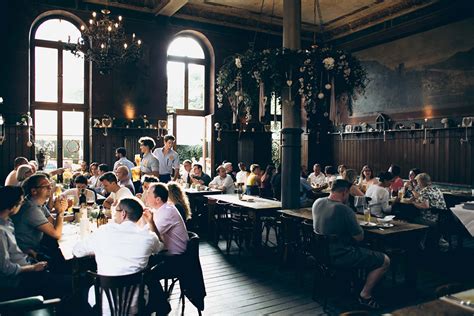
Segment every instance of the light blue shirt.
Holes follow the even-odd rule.
[[[172,149],[170,149],[166,155],[163,152],[164,147],[160,148],[158,148],[153,151],[153,155],[158,159],[159,163],[159,174],[162,175],[168,174],[172,174],[173,170],[173,169],[178,170],[179,170],[179,160],[178,153]]]
[[[134,163],[126,158],[127,157],[123,157],[119,159],[114,163],[113,171],[115,172],[119,166],[123,165],[127,167],[129,170],[129,174],[131,174],[131,170],[134,166],[135,167]]]

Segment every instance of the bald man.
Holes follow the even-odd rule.
[[[128,167],[124,165],[119,165],[121,166],[118,166],[115,172],[117,177],[119,186],[125,187],[129,189],[132,193],[135,196],[135,192],[133,183],[131,179]]]

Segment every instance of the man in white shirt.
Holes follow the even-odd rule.
[[[16,157],[14,161],[14,169],[10,172],[6,178],[5,182],[5,186],[20,186],[20,182],[17,179],[17,170],[19,166],[28,164],[28,160],[24,157]]]
[[[129,197],[133,197],[133,195],[129,189],[125,187],[120,187],[118,184],[118,180],[113,172],[106,172],[99,178],[105,190],[110,194],[104,202],[103,204],[106,209],[111,208],[111,206],[116,206],[119,201],[123,198]]]
[[[240,170],[236,175],[236,183],[243,183],[245,187],[245,185],[247,181],[247,176],[248,178],[249,173],[246,169],[246,167],[245,163],[241,162],[238,163],[239,169]]]
[[[159,179],[161,183],[166,183],[172,180],[174,181],[178,178],[179,174],[179,157],[177,152],[173,150],[173,146],[176,138],[172,135],[165,135],[164,138],[164,146],[153,151],[153,155],[158,159],[159,165]]]
[[[321,167],[320,165],[316,163],[313,167],[313,172],[309,175],[307,180],[310,184],[313,187],[318,188],[322,187],[326,185],[326,177],[321,171]]]
[[[390,195],[388,189],[393,182],[394,177],[392,173],[388,172],[382,172],[379,176],[379,184],[369,186],[364,196],[371,198],[370,205],[371,214],[378,217],[384,217],[386,213],[391,213],[391,207],[389,204]],[[398,202],[398,197],[395,201]]]
[[[228,194],[232,194],[235,190],[234,183],[231,176],[230,175],[226,173],[226,170],[224,166],[219,166],[215,171],[219,174],[209,183],[209,187],[214,188],[216,188],[225,191],[224,193]]]
[[[147,267],[150,256],[159,252],[164,247],[159,238],[159,232],[154,223],[153,213],[148,210],[144,210],[142,202],[133,197],[121,199],[116,208],[114,219],[115,223],[100,226],[98,230],[74,246],[73,251],[74,256],[79,257],[94,255],[97,265],[97,273],[101,275],[110,276],[119,276],[133,274],[143,270]],[[95,306],[95,297],[93,287],[89,291],[89,303]],[[148,225],[148,228],[139,226],[137,223],[142,216]],[[103,312],[107,313],[108,306],[106,297],[103,301]],[[155,284],[150,287],[150,291],[154,294],[156,288],[159,292],[159,287]],[[132,310],[137,307],[132,302]],[[150,294],[150,302],[153,301]]]
[[[129,170],[126,166],[120,166],[116,169],[115,173],[117,177],[118,181],[118,183],[121,187],[125,187],[129,189],[132,193],[133,194],[135,194],[135,191],[133,183],[131,180],[130,176],[131,174]]]
[[[123,147],[118,147],[115,152],[115,156],[117,159],[117,160],[114,164],[113,171],[116,172],[117,168],[120,166],[125,166],[128,168],[129,174],[131,173],[131,169],[135,166],[133,162],[127,159],[126,154],[126,149]]]
[[[192,180],[191,178],[192,170],[191,172],[192,166],[192,161],[187,159],[183,163],[183,168],[184,170],[182,174],[181,175],[181,180],[188,184],[192,184]]]

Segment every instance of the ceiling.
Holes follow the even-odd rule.
[[[83,3],[87,3],[150,13],[150,14],[174,17],[189,20],[226,26],[248,30],[257,30],[268,33],[280,35],[282,31],[283,13],[283,0],[82,0]],[[408,14],[440,2],[442,0],[301,0],[302,12],[302,39],[311,39],[314,32],[324,32],[326,39],[336,39],[395,18]]]

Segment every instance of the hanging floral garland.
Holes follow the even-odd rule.
[[[251,120],[251,110],[253,106],[264,105],[273,93],[277,99],[281,96],[283,88],[289,88],[291,92],[290,99],[300,95],[303,99],[303,104],[309,116],[320,111],[329,116],[336,125],[338,113],[337,105],[342,99],[351,113],[352,100],[356,98],[358,94],[363,94],[368,81],[366,72],[356,57],[343,51],[314,46],[309,50],[291,50],[283,48],[273,49],[268,49],[258,52],[248,51],[243,54],[237,54],[226,59],[218,74],[217,81],[217,96],[218,106],[221,107],[228,101],[232,108],[235,118],[244,115],[246,120]]]

